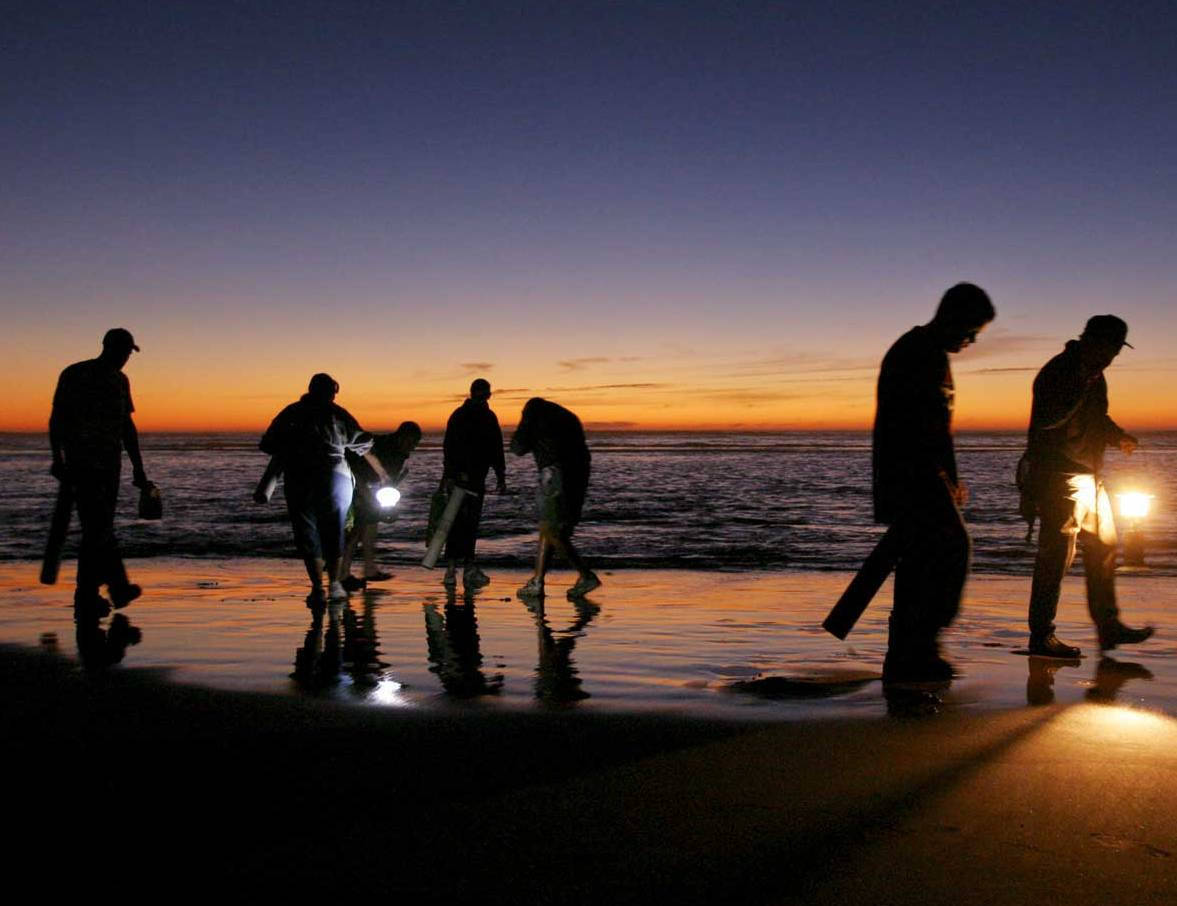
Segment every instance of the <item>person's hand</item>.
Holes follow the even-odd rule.
[[[144,470],[140,468],[134,470],[132,482],[134,486],[141,489],[147,487],[150,483]]]
[[[62,482],[68,480],[68,468],[63,460],[54,460],[51,466],[50,472],[53,477]]]
[[[1122,452],[1130,455],[1138,448],[1139,443],[1137,438],[1125,433],[1120,439],[1119,443],[1119,447]]]
[[[264,492],[258,489],[253,492],[252,497],[253,501],[258,504],[267,504],[269,501]]]

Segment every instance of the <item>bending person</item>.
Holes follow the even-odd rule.
[[[365,457],[348,453],[347,460],[356,481],[340,572],[345,590],[356,591],[365,588],[369,581],[383,581],[391,578],[391,574],[379,570],[375,561],[375,543],[379,523],[396,519],[397,511],[394,507],[384,508],[376,498],[376,492],[383,483]],[[405,421],[391,434],[376,435],[370,453],[382,464],[390,485],[399,486],[407,471],[406,461],[421,440],[422,432],[417,422]],[[362,578],[353,577],[350,572],[356,546],[361,546],[364,566]]]
[[[340,386],[328,374],[318,373],[311,378],[307,393],[277,415],[261,439],[260,448],[278,459],[285,474],[285,494],[297,549],[305,564],[311,587],[306,603],[313,609],[323,605],[327,596],[334,601],[346,601],[347,595],[340,581],[339,567],[344,541],[345,520],[352,497],[354,480],[345,458],[347,451],[364,456],[380,480],[387,480],[387,474],[377,458],[369,453],[374,440],[346,410],[333,403]],[[329,591],[324,596],[323,579],[326,573]]]
[[[1033,382],[1033,400],[1026,455],[1027,479],[1025,490],[1040,520],[1039,542],[1029,606],[1030,654],[1070,659],[1079,657],[1081,650],[1058,639],[1054,628],[1062,580],[1073,561],[1077,545],[1082,548],[1089,614],[1096,625],[1100,650],[1114,649],[1118,644],[1142,642],[1153,634],[1153,627],[1131,628],[1120,621],[1115,592],[1116,532],[1102,473],[1105,447],[1112,445],[1129,454],[1137,448],[1137,439],[1123,430],[1108,415],[1107,385],[1103,373],[1126,344],[1127,324],[1113,315],[1101,315],[1090,318],[1080,338],[1066,342],[1065,348],[1041,369]]]
[[[529,400],[523,408],[521,420],[511,440],[510,449],[517,455],[533,454],[538,472],[537,502],[539,513],[539,541],[534,575],[517,593],[522,598],[543,598],[545,577],[552,551],[562,553],[579,573],[578,581],[566,592],[569,598],[581,597],[601,585],[600,579],[584,562],[570,539],[580,519],[588,485],[591,458],[581,423],[575,414],[555,403],[537,397]]]

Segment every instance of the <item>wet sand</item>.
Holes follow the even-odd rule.
[[[291,572],[271,562],[132,564],[150,591],[126,611],[143,636],[116,667],[84,671],[75,666],[67,588],[39,589],[25,563],[0,568],[9,604],[0,628],[3,650],[4,726],[19,833],[10,863],[52,893],[171,896],[178,888],[199,895],[393,895],[405,902],[1023,902],[1047,897],[1076,902],[1172,902],[1177,890],[1177,722],[1173,720],[1174,620],[1163,610],[1173,581],[1126,575],[1121,582],[1123,607],[1134,620],[1156,620],[1160,637],[1103,668],[1094,654],[1077,666],[1045,671],[1011,650],[1023,642],[1012,597],[1023,580],[976,576],[949,649],[966,675],[943,694],[942,706],[889,717],[879,683],[868,680],[849,689],[767,698],[722,691],[732,681],[761,678],[834,685],[855,671],[877,670],[886,599],[851,647],[805,628],[848,577],[829,574],[618,573],[592,598],[600,610],[588,624],[545,645],[536,616],[517,603],[492,600],[513,576],[500,576],[477,605],[483,676],[503,675],[500,691],[471,695],[463,651],[444,653],[445,625],[429,649],[428,610],[461,624],[434,585],[439,575],[405,570],[372,608],[380,632],[377,677],[305,689],[287,678],[308,619]],[[558,681],[570,662],[586,698],[543,699],[545,651]],[[1087,643],[1080,589],[1071,582],[1063,606],[1071,637]],[[390,658],[402,619],[413,626],[422,667]],[[405,678],[403,698],[355,693],[390,676]],[[757,630],[786,640],[731,643]],[[209,627],[236,643],[213,652]],[[244,656],[281,640],[283,654]],[[703,647],[692,668],[683,652]],[[626,650],[622,629],[638,642]]]

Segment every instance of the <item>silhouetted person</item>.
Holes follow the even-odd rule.
[[[1039,541],[1029,606],[1030,652],[1047,657],[1077,658],[1081,650],[1058,639],[1054,625],[1062,581],[1073,560],[1077,545],[1082,548],[1089,612],[1097,628],[1100,648],[1104,651],[1126,643],[1139,643],[1153,634],[1153,627],[1131,628],[1121,623],[1115,595],[1116,535],[1110,501],[1103,483],[1103,459],[1106,446],[1115,446],[1130,454],[1139,443],[1108,416],[1107,385],[1103,373],[1126,344],[1127,323],[1110,314],[1090,318],[1079,340],[1072,340],[1038,372],[1033,385],[1033,400],[1025,460],[1026,480],[1023,489],[1040,520]]]
[[[951,425],[954,397],[954,385],[948,357],[975,342],[979,332],[996,316],[987,294],[974,284],[959,283],[944,293],[932,322],[907,331],[886,353],[879,374],[873,441],[873,485],[875,521],[895,526],[900,534],[900,551],[895,569],[894,602],[889,628],[889,643],[883,671],[884,682],[951,680],[952,667],[939,653],[938,635],[957,615],[970,558],[970,539],[959,509],[966,500],[966,489],[957,472]]]
[[[448,493],[455,485],[471,492],[464,498],[446,541],[447,568],[443,580],[447,586],[455,586],[457,562],[463,563],[463,583],[466,588],[477,588],[487,584],[490,578],[475,564],[475,548],[482,510],[486,476],[492,468],[496,476],[496,492],[505,492],[505,468],[502,432],[496,415],[489,407],[490,383],[480,378],[472,382],[468,399],[452,413],[448,420],[443,443],[443,483]]]
[[[435,604],[429,602],[423,607],[426,627],[427,654],[431,672],[437,675],[446,693],[458,698],[470,698],[501,693],[504,677],[500,673],[488,679],[482,670],[483,658],[481,654],[473,589],[468,589],[459,602],[454,588],[447,589],[447,599],[443,614],[439,613]]]
[[[569,598],[584,595],[601,585],[600,579],[584,562],[572,543],[572,535],[581,517],[589,479],[591,457],[580,420],[571,412],[555,403],[536,397],[525,403],[520,421],[509,446],[516,455],[532,453],[538,470],[537,495],[539,540],[534,576],[517,592],[521,598],[543,597],[545,578],[552,550],[564,554],[579,574],[578,581],[566,592]]]
[[[322,604],[327,596],[333,601],[346,601],[347,594],[340,581],[339,567],[344,541],[345,520],[353,494],[353,477],[345,459],[347,451],[364,456],[381,482],[388,478],[378,459],[369,453],[374,440],[346,410],[333,402],[340,386],[328,374],[318,373],[311,378],[307,393],[276,416],[261,439],[260,448],[279,460],[285,475],[285,496],[297,548],[304,562],[312,589],[306,603],[313,608]],[[324,596],[323,579],[326,572],[329,593]]]
[[[128,580],[114,528],[123,448],[132,462],[134,486],[142,488],[149,484],[142,462],[137,431],[132,416],[134,410],[128,377],[122,372],[132,352],[140,350],[130,333],[122,328],[113,328],[104,334],[102,351],[97,358],[75,363],[62,371],[55,391],[49,425],[53,476],[70,486],[82,528],[78,557],[75,603],[101,610],[107,606],[99,587],[106,585],[114,607],[122,607],[141,596],[141,588]]]
[[[375,494],[383,483],[364,457],[349,453],[347,460],[356,482],[351,511],[351,525],[347,532],[340,570],[345,591],[354,591],[364,588],[369,581],[384,581],[391,578],[391,574],[379,570],[375,562],[375,544],[379,522],[394,520],[398,511],[393,507],[382,507]],[[407,471],[406,461],[421,440],[422,432],[417,422],[405,421],[391,434],[375,435],[370,454],[380,461],[392,487],[399,486]],[[352,577],[350,573],[353,554],[357,546],[362,546],[364,565],[364,578]]]

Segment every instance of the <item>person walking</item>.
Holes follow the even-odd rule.
[[[1033,384],[1033,399],[1026,452],[1018,472],[1024,476],[1022,491],[1041,523],[1029,604],[1030,654],[1069,659],[1080,657],[1081,649],[1060,640],[1054,630],[1062,580],[1073,561],[1077,546],[1082,549],[1088,609],[1097,631],[1100,650],[1141,642],[1153,635],[1153,627],[1132,628],[1121,622],[1115,594],[1116,534],[1110,501],[1103,482],[1104,449],[1111,445],[1130,455],[1139,442],[1110,418],[1105,370],[1127,344],[1127,323],[1111,314],[1091,316],[1078,340],[1072,340],[1038,372]]]
[[[114,608],[122,608],[142,595],[141,587],[129,581],[114,527],[120,479],[122,453],[125,448],[133,470],[133,484],[141,489],[150,485],[143,466],[129,381],[123,370],[133,351],[140,351],[129,331],[118,326],[105,332],[99,357],[72,364],[61,372],[53,399],[49,430],[52,457],[51,474],[68,487],[77,509],[81,530],[74,604],[95,610],[107,610],[109,606],[99,589],[106,584]]]
[[[307,393],[276,415],[259,443],[261,450],[275,457],[285,475],[285,496],[297,549],[305,564],[311,587],[306,603],[313,609],[323,606],[328,598],[334,602],[346,602],[347,594],[340,580],[339,566],[344,543],[345,519],[352,499],[354,480],[345,458],[347,451],[364,457],[380,481],[387,481],[388,476],[380,462],[370,451],[374,441],[372,436],[361,428],[352,415],[334,402],[340,386],[329,374],[319,373],[311,377]],[[329,585],[325,596],[323,585],[324,573]]]
[[[575,414],[556,403],[537,397],[528,400],[510,444],[511,451],[517,455],[533,454],[538,472],[537,494],[539,539],[534,574],[517,594],[524,599],[544,597],[545,580],[552,552],[562,553],[579,573],[578,580],[566,593],[569,598],[581,597],[601,585],[601,580],[586,564],[571,541],[572,535],[581,518],[589,479],[591,459],[582,424]]]
[[[506,489],[502,431],[496,415],[490,408],[491,386],[487,380],[479,378],[471,382],[469,396],[448,418],[443,443],[443,470],[442,485],[448,494],[456,486],[467,491],[446,541],[447,568],[442,582],[448,587],[455,587],[458,562],[463,564],[463,586],[468,589],[480,588],[489,582],[489,576],[476,565],[475,549],[485,493],[485,483],[488,472],[493,469],[496,476],[496,493],[505,493]]]
[[[972,547],[960,510],[967,498],[967,487],[958,474],[951,426],[954,403],[954,384],[948,357],[975,343],[979,333],[996,317],[988,294],[972,283],[960,283],[946,290],[931,322],[910,329],[893,344],[882,361],[877,387],[877,407],[873,433],[872,471],[875,520],[898,529],[899,554],[895,568],[894,600],[883,672],[884,682],[943,681],[952,678],[952,666],[940,653],[938,637],[958,613]]]

